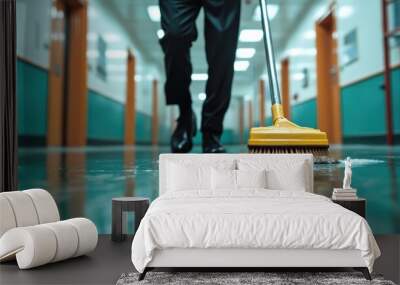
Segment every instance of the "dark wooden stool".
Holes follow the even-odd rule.
[[[136,231],[149,206],[149,198],[133,197],[120,197],[118,198],[112,198],[112,241],[121,241],[125,240],[126,236],[126,212],[135,212],[135,226],[134,231]]]
[[[332,199],[333,202],[340,205],[345,208],[356,213],[364,218],[365,218],[366,214],[366,199],[362,198],[356,198],[358,199],[350,200],[340,200]]]

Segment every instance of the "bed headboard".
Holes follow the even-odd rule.
[[[309,171],[308,175],[307,192],[313,192],[313,154],[161,154],[159,157],[159,195],[164,194],[167,190],[167,165],[169,161],[180,160],[178,161],[187,160],[193,162],[194,160],[205,161],[211,164],[219,160],[223,160],[225,161],[230,160],[235,161],[239,159],[246,159],[267,160],[273,163],[273,161],[304,161],[308,167]]]

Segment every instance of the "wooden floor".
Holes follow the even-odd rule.
[[[19,284],[115,284],[119,277],[122,273],[135,271],[130,258],[131,237],[123,242],[119,243],[111,242],[109,235],[100,235],[99,242],[96,250],[89,255],[28,270],[19,270],[15,262],[9,262],[0,265],[0,285]],[[377,273],[383,274],[385,278],[393,281],[396,283],[400,283],[400,235],[392,235],[388,236],[375,236],[383,255],[376,262],[374,270]],[[315,271],[311,269],[309,271]]]

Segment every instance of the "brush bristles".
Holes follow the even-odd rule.
[[[306,146],[289,146],[285,147],[281,146],[277,147],[271,146],[249,146],[249,152],[251,153],[260,154],[264,153],[277,154],[294,154],[311,153],[314,155],[319,156],[323,156],[327,155],[328,151],[328,147]]]

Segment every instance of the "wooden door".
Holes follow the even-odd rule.
[[[63,142],[64,114],[63,110],[64,94],[64,76],[65,40],[65,6],[63,0],[52,0],[52,8],[55,13],[52,13],[51,24],[50,49],[49,56],[50,66],[49,70],[48,95],[48,108],[47,131],[47,146],[61,146]]]
[[[318,127],[323,131],[327,132],[330,143],[335,143],[337,144],[342,142],[341,118],[340,97],[339,74],[337,50],[337,41],[335,37],[336,33],[336,22],[333,11],[324,18],[316,23],[317,66],[317,109]]]
[[[68,9],[67,13],[68,21],[67,25],[68,39],[67,63],[66,102],[65,110],[66,114],[66,139],[65,144],[68,146],[85,146],[87,135],[87,79],[88,75],[87,64],[87,40],[88,18],[87,11],[88,6],[87,1],[81,0],[66,0]]]
[[[125,145],[135,145],[136,121],[136,97],[135,74],[135,58],[133,54],[128,50],[127,66],[126,91],[125,116],[125,128],[124,137]]]
[[[282,101],[283,111],[286,118],[289,119],[291,118],[290,105],[290,80],[289,75],[290,77],[289,68],[289,59],[287,58],[281,61],[281,83]]]

